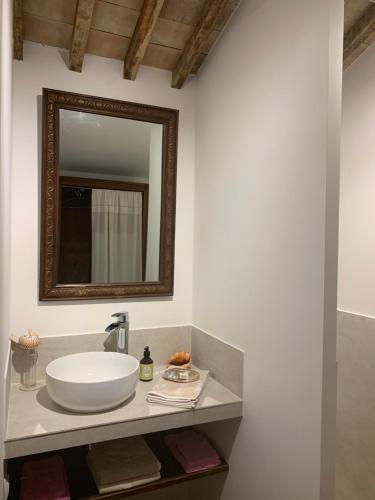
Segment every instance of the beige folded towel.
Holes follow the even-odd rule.
[[[100,483],[96,470],[92,463],[90,455],[87,458],[87,462],[95,481],[98,490],[100,494],[114,492],[128,489],[145,484],[156,481],[161,478],[160,471],[149,475],[140,476],[136,478],[123,481],[125,480],[115,483],[108,483],[104,484]]]
[[[182,383],[173,382],[165,379],[160,375],[151,391],[147,394],[146,398],[148,402],[179,407],[183,408],[192,409],[196,407],[200,395],[208,379],[209,372],[206,370],[197,370],[200,374],[200,379],[194,382]]]
[[[160,471],[161,465],[151,450],[146,443],[142,436],[135,436],[91,445],[88,456],[92,469],[94,469],[97,482],[100,485],[130,481],[144,476],[154,475]]]

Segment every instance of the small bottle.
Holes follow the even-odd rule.
[[[151,381],[153,378],[153,361],[150,356],[150,351],[148,346],[146,346],[144,350],[144,356],[140,362],[140,368],[139,377],[141,381]]]

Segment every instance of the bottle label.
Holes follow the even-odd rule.
[[[153,364],[143,365],[142,363],[140,366],[140,379],[143,380],[147,381],[153,379]]]

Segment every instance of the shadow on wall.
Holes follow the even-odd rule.
[[[208,423],[197,426],[195,428],[206,435],[218,451],[222,458],[229,463],[229,472],[224,474],[220,474],[197,481],[191,481],[189,484],[189,499],[220,500],[224,489],[226,479],[230,471],[230,459],[242,418],[235,418],[228,420]]]

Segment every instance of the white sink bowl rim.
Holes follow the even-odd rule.
[[[48,364],[46,368],[46,385],[48,393],[52,400],[65,409],[81,413],[89,413],[103,411],[116,407],[128,399],[133,393],[136,387],[138,377],[139,363],[137,359],[130,355],[112,352],[87,352],[64,356],[56,359]]]

